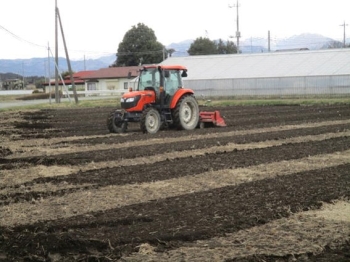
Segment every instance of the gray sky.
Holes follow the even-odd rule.
[[[159,42],[166,46],[172,43],[199,37],[208,37],[213,40],[220,38],[227,41],[231,35],[235,35],[237,18],[235,5],[237,0],[207,0],[203,1],[187,0],[168,1],[164,0],[133,0],[129,1],[107,0],[57,0],[70,57],[73,59],[92,58],[116,53],[119,44],[123,39],[126,32],[139,23],[143,23],[154,30]],[[350,23],[350,0],[344,0],[239,0],[239,26],[242,37],[241,41],[255,37],[266,38],[269,30],[272,40],[284,38],[304,33],[320,34],[343,42],[343,23]],[[54,12],[55,0],[0,0],[0,59],[11,59],[41,57],[48,57],[47,47],[49,43],[53,54],[55,49],[55,17]],[[63,42],[59,37],[59,55],[64,57]],[[346,26],[346,34],[350,34],[350,26]],[[236,38],[231,39],[236,43]]]

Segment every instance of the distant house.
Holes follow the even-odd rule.
[[[81,71],[73,74],[74,85],[75,85],[77,91],[84,91],[86,90],[84,77],[86,77],[94,72],[94,71],[90,70],[92,71]],[[64,81],[60,80],[58,82],[58,87],[61,92],[62,90],[62,94],[66,92],[65,87],[70,91],[72,90],[72,83],[70,77],[71,76],[67,76],[62,80]],[[55,79],[51,79],[50,81],[43,84],[44,88],[45,93],[51,92],[49,91],[54,92],[55,86]]]
[[[85,95],[94,94],[121,94],[127,91],[133,79],[135,79],[138,75],[139,69],[142,67],[136,66],[130,67],[118,67],[102,68],[98,70],[85,71],[81,71],[73,74],[74,84],[78,93],[84,93]],[[58,81],[59,89],[65,94],[64,84],[70,92],[72,90],[72,84],[69,75],[64,80],[64,81]],[[51,86],[51,91],[53,91],[55,87],[55,80],[50,80],[52,81],[43,84],[45,88],[46,92],[49,92],[49,86]]]
[[[104,68],[97,70],[90,74],[81,78],[85,81],[86,91],[115,91],[121,93],[126,92],[130,86],[131,81],[138,76],[138,73],[141,68],[140,66],[133,66],[129,67],[116,67]]]

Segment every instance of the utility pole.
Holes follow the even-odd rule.
[[[341,25],[339,26],[343,26],[343,48],[345,48],[346,44],[346,32],[345,34],[346,29],[345,31],[346,26],[348,26],[348,24],[345,24],[345,20],[344,23]]]
[[[22,75],[23,81],[22,79],[23,82],[23,86],[22,84],[24,90],[25,81],[24,70],[24,63],[22,60]]]
[[[57,0],[55,0],[55,64],[57,65],[55,69],[55,101],[56,103],[60,103],[60,96],[58,86],[58,76],[59,74],[57,66],[58,66],[58,16],[57,9],[58,11],[57,4]]]
[[[228,7],[231,8],[236,7],[236,14],[237,18],[236,25],[236,31],[237,47],[237,53],[240,53],[239,44],[239,39],[241,36],[239,29],[239,5],[240,7],[238,0],[237,1],[236,5],[230,6]]]
[[[47,47],[48,53],[48,74],[49,90],[49,103],[51,104],[52,97],[50,96],[52,96],[51,91],[51,78],[50,63],[50,51],[49,42],[48,44],[48,49]]]
[[[56,103],[60,103],[60,95],[58,89],[58,77],[59,73],[58,68],[58,21],[60,26],[61,31],[61,35],[63,40],[64,47],[66,55],[66,58],[70,75],[70,79],[72,84],[75,101],[77,103],[78,103],[78,99],[75,84],[74,85],[73,73],[69,57],[66,43],[61,19],[58,7],[57,6],[57,0],[55,0],[55,63],[56,67],[55,72],[55,99]],[[64,86],[64,81],[62,78],[62,82]],[[68,96],[69,94],[67,90]]]
[[[57,9],[57,13],[59,21],[61,32],[61,34],[64,46],[66,56],[67,64],[70,75],[70,80],[72,85],[73,91],[74,96],[76,104],[78,103],[78,99],[75,85],[73,75],[73,70],[72,70],[70,61],[67,47],[64,33],[62,23],[61,18],[58,7]]]

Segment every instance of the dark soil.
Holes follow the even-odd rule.
[[[336,166],[260,180],[152,201],[66,218],[8,227],[0,226],[0,261],[117,261],[138,250],[141,243],[148,243],[155,247],[156,252],[166,252],[197,240],[203,240],[221,236],[268,223],[277,219],[289,216],[293,213],[321,208],[322,202],[331,203],[336,200],[350,197],[350,163]],[[53,155],[32,156],[13,159],[9,157],[13,153],[10,148],[0,146],[0,169],[5,170],[41,165],[73,166],[91,162],[114,161],[174,152],[174,154],[186,150],[223,146],[231,143],[244,144],[342,132],[350,130],[350,124],[346,123],[268,132],[225,136],[227,132],[289,125],[293,125],[350,119],[350,107],[346,105],[329,106],[282,106],[201,108],[206,111],[219,110],[227,123],[227,128],[197,129],[193,131],[163,130],[154,135],[141,134],[136,123],[131,125],[127,136],[98,136],[107,135],[106,118],[111,108],[43,110],[36,112],[20,112],[22,120],[15,122],[7,121],[7,127],[13,127],[13,134],[8,129],[0,130],[2,136],[14,135],[11,140],[16,141],[61,137],[58,147],[68,143],[78,145],[121,144],[130,141],[142,141],[155,138],[162,138],[165,143],[143,146],[138,146]],[[197,156],[170,159],[149,164],[141,164],[77,172],[66,176],[40,177],[16,186],[29,187],[46,183],[75,185],[74,188],[53,191],[0,194],[0,206],[4,207],[15,203],[28,202],[51,197],[59,197],[75,192],[115,185],[138,184],[200,174],[204,172],[245,167],[338,152],[350,150],[350,138],[346,135],[319,141],[292,143],[258,149],[224,151]],[[288,261],[350,261],[350,238],[345,243],[341,243],[335,248],[326,246],[321,254],[292,254],[284,256],[262,255],[228,259],[227,262]],[[167,142],[167,138],[172,138],[215,133],[217,137],[185,141]],[[65,137],[75,137],[74,141],[65,141]],[[60,259],[55,260],[51,254],[59,254]],[[3,190],[13,186],[3,186]]]

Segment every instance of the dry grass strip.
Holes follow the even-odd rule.
[[[223,152],[229,152],[233,150],[242,150],[264,148],[275,146],[279,146],[286,143],[295,143],[315,141],[322,141],[322,140],[350,135],[350,131],[345,132],[331,133],[318,135],[297,137],[280,140],[272,140],[255,143],[239,144],[230,143],[224,146],[216,146],[208,148],[191,150],[187,150],[179,152],[162,153],[162,154],[143,157],[135,158],[130,161],[130,159],[118,160],[120,161],[93,162],[80,166],[47,166],[39,165],[34,167],[9,170],[4,170],[0,176],[0,186],[12,186],[30,181],[36,178],[45,177],[62,176],[72,174],[78,172],[79,170],[86,171],[110,167],[111,168],[121,166],[126,166],[144,164],[150,164],[168,159],[181,158],[204,155],[208,153]]]
[[[338,121],[327,121],[316,123],[309,123],[298,125],[290,125],[239,131],[232,131],[221,133],[214,133],[215,129],[210,130],[212,133],[201,135],[193,135],[171,138],[154,138],[146,139],[150,137],[145,135],[145,140],[141,141],[133,141],[117,144],[101,144],[97,145],[75,144],[69,144],[69,141],[90,138],[94,138],[109,137],[113,136],[118,140],[118,136],[126,134],[112,134],[97,136],[91,136],[58,138],[44,139],[26,140],[11,142],[4,142],[3,146],[10,148],[14,154],[8,157],[9,159],[19,157],[31,156],[50,155],[49,156],[66,153],[74,153],[95,150],[103,150],[139,146],[143,146],[166,143],[174,143],[182,141],[190,141],[218,137],[228,137],[232,136],[254,134],[278,131],[282,131],[303,128],[309,128],[342,124],[346,124],[350,123],[350,120],[340,120]],[[58,142],[67,142],[67,144],[57,145]]]
[[[109,186],[94,190],[76,192],[60,197],[51,197],[35,203],[18,203],[2,207],[0,207],[0,225],[7,226],[12,226],[20,224],[30,224],[42,220],[47,220],[71,217],[75,215],[82,214],[94,211],[99,211],[153,200],[182,195],[188,193],[197,192],[222,187],[228,185],[235,185],[249,181],[274,177],[278,175],[286,175],[298,172],[313,170],[350,163],[350,149],[343,152],[313,156],[296,160],[284,161],[254,166],[246,168],[230,169],[203,173],[194,176],[190,176],[149,183],[116,186]]]

